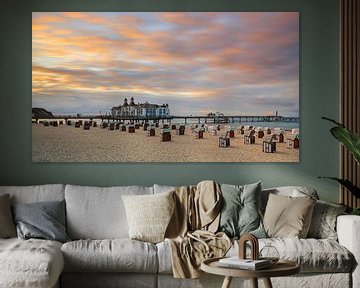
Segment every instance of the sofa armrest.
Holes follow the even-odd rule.
[[[342,215],[337,217],[337,231],[339,244],[345,247],[353,254],[355,259],[355,263],[352,275],[353,287],[360,287],[360,216],[352,215]]]

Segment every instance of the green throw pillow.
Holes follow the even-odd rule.
[[[260,206],[261,182],[256,182],[258,183],[240,186],[224,184],[221,185],[222,198],[222,206],[220,218],[219,231],[225,232],[230,237],[239,237],[244,234],[252,234],[258,238],[266,238],[266,234],[262,224],[262,220],[260,214]]]

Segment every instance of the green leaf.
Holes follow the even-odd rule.
[[[334,177],[317,177],[320,178],[325,178],[333,180],[338,182],[339,183],[352,193],[356,198],[360,198],[360,188],[354,185],[351,181]]]
[[[332,119],[325,117],[321,118],[329,121],[337,125],[337,127],[334,127],[330,130],[332,135],[339,141],[351,152],[355,159],[358,164],[360,165],[360,136],[356,134],[356,133],[349,130],[342,124]]]
[[[333,136],[343,144],[353,155],[355,159],[358,163],[360,166],[360,136],[355,133],[343,127],[334,127],[330,130]]]

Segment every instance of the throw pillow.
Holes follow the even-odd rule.
[[[161,242],[164,238],[167,227],[174,211],[175,203],[173,196],[173,191],[152,195],[126,195],[122,196],[125,208],[129,229],[129,238],[154,243]]]
[[[293,197],[270,194],[266,208],[264,218],[264,227],[269,237],[290,238],[297,237],[302,238],[306,238],[309,228],[313,210],[316,200],[308,196],[304,197]]]
[[[337,240],[336,224],[336,220],[339,215],[343,214],[347,210],[346,206],[332,203],[329,203],[324,201],[318,200],[315,205],[312,217],[310,228],[308,233],[308,237],[318,239],[328,239]]]
[[[218,230],[226,233],[230,237],[239,237],[244,234],[250,233],[259,238],[265,238],[266,234],[262,224],[260,213],[260,204],[261,182],[252,184],[239,186],[225,184],[221,185],[222,198],[222,208],[220,214],[220,222]]]
[[[65,242],[70,241],[70,239],[67,235],[65,229],[65,201],[50,201],[46,202],[37,202],[26,204],[17,204],[13,206],[13,213],[18,235],[19,238],[26,239],[35,238]]]
[[[0,238],[11,238],[16,237],[16,231],[12,216],[11,211],[10,197],[8,193],[4,195],[0,196]]]

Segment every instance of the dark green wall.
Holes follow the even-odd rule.
[[[172,0],[114,0],[110,1],[100,0],[45,0],[2,0],[0,4],[0,121],[1,125],[0,154],[0,185],[21,185],[47,183],[66,183],[103,186],[136,184],[149,185],[155,183],[177,185],[195,183],[204,179],[213,179],[222,183],[243,184],[259,180],[263,181],[265,187],[285,185],[306,185],[314,187],[319,191],[322,199],[334,201],[338,201],[338,185],[327,180],[317,179],[318,175],[338,176],[338,145],[331,137],[328,131],[331,125],[320,119],[322,115],[338,118],[339,62],[338,33],[338,1],[332,0],[220,0]],[[300,90],[301,142],[300,163],[295,164],[227,163],[170,164],[152,163],[145,164],[131,163],[92,163],[86,164],[48,163],[32,163],[31,156],[31,24],[31,13],[37,11],[300,11]]]

